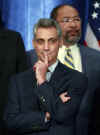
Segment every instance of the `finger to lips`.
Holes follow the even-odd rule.
[[[44,61],[47,66],[48,64],[48,57],[46,53],[44,54],[45,56],[45,61]]]

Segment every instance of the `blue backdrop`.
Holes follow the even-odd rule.
[[[84,21],[82,25],[83,31],[82,41],[84,40],[84,36],[86,28],[87,21],[88,19],[89,1],[90,0],[0,0],[0,8],[2,12],[2,19],[4,23],[7,28],[15,30],[21,33],[25,45],[26,51],[32,49],[32,36],[33,38],[32,31],[33,27],[35,23],[36,23],[39,18],[44,17],[49,17],[50,13],[53,8],[59,4],[68,2],[71,3],[73,2],[74,3],[77,5],[81,13],[82,18]]]

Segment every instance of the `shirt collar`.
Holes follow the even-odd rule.
[[[58,60],[56,60],[56,62],[50,66],[48,68],[50,72],[54,72],[55,69],[58,64]]]
[[[74,44],[68,47],[70,49],[71,49],[71,50],[79,46],[76,44]],[[67,48],[65,45],[64,44],[65,48]]]

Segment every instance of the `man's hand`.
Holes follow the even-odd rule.
[[[45,117],[45,122],[48,122],[50,119],[50,113],[48,112],[46,112]]]
[[[48,58],[46,54],[45,57],[44,61],[38,60],[34,66],[36,75],[37,82],[39,85],[43,83],[43,81],[44,83],[46,79],[46,75],[48,68]]]
[[[71,97],[69,97],[67,92],[63,92],[65,93],[60,94],[60,96],[59,96],[62,102],[64,103],[71,99]]]

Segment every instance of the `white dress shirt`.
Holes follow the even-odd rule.
[[[75,67],[75,70],[82,72],[82,65],[80,52],[79,48],[77,44],[70,46],[69,49],[71,49],[71,53],[73,58],[73,62]],[[65,50],[67,47],[64,45],[63,44],[61,48],[59,48],[58,58],[60,61],[60,62],[64,64],[64,59],[66,54],[66,50]]]
[[[46,80],[49,81],[55,69],[58,64],[58,60],[56,60],[56,62],[50,66],[49,66],[48,70],[51,72],[47,72],[46,76]]]

